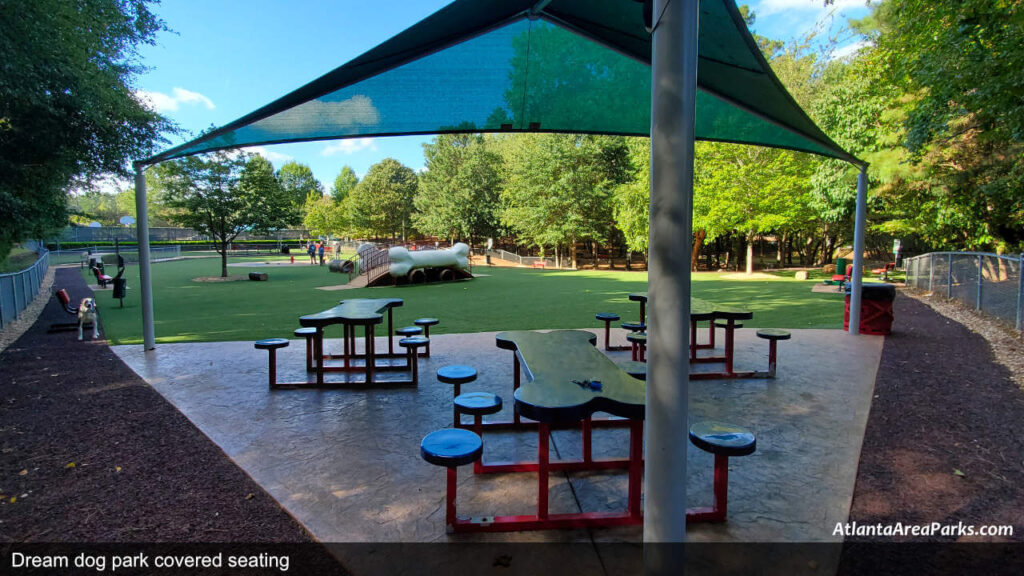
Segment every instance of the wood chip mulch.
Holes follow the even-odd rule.
[[[182,414],[122,362],[102,340],[77,342],[77,330],[47,333],[49,325],[74,321],[51,296],[36,324],[0,355],[0,542],[142,542],[309,543],[315,540],[297,521]],[[54,286],[67,288],[74,301],[91,294],[77,269],[57,269]],[[340,570],[334,558],[318,545],[303,547],[314,550],[315,561],[327,574]]]
[[[988,574],[1004,574],[1007,550],[1013,551],[1019,568],[1024,531],[1024,439],[1024,395],[1011,370],[999,362],[984,334],[995,328],[973,330],[941,314],[922,301],[901,292],[895,302],[893,331],[884,345],[860,459],[850,519],[860,525],[923,525],[935,522],[958,529],[950,536],[847,537],[842,574],[910,573],[943,573],[955,563],[950,558],[985,560],[986,553],[994,557]],[[868,543],[889,542],[916,543],[925,542],[1017,542],[1010,547],[981,545],[894,547],[890,556]],[[1015,533],[1007,537],[970,536],[960,532],[960,526],[1012,525]]]

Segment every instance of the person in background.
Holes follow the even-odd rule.
[[[315,264],[315,260],[316,248],[310,239],[307,246],[307,252],[310,258],[311,265]]]
[[[317,243],[317,249],[319,258],[319,262],[320,266],[324,266],[324,261],[325,249],[326,247],[324,242],[321,241]]]

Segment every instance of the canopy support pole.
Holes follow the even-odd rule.
[[[854,335],[860,335],[861,302],[862,298],[863,256],[865,244],[866,209],[867,175],[867,165],[861,166],[858,177],[855,219],[853,267],[851,277],[851,285],[849,323],[849,334]]]
[[[140,290],[142,313],[144,350],[155,350],[155,336],[152,291],[150,257],[149,233],[146,184],[143,165],[135,163],[135,188],[137,239],[140,279]]]
[[[653,24],[652,51],[652,84],[648,331],[653,337],[649,339],[646,399],[646,490],[644,516],[644,574],[651,575],[683,574],[684,561],[682,547],[686,533],[686,506],[689,360],[690,271],[698,44],[699,0],[655,0],[652,14],[659,17]]]

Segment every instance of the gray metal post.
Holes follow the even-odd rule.
[[[980,311],[982,307],[982,295],[983,273],[983,255],[979,254],[977,262],[978,266],[978,278],[977,285],[976,306],[976,310]]]
[[[953,257],[952,253],[948,253],[947,280],[947,299],[952,299],[952,284],[953,276],[952,271]]]
[[[930,265],[929,280],[929,293],[933,292],[934,268],[934,261],[935,259],[933,253],[928,255]]]
[[[867,165],[861,167],[858,177],[856,203],[853,267],[851,278],[850,310],[849,315],[849,333],[857,336],[860,332],[860,324],[862,291],[863,257],[865,239],[866,217]]]
[[[699,0],[655,0],[653,9],[652,62],[651,168],[648,332],[652,334],[648,348],[648,372],[646,399],[646,450],[644,522],[644,573],[648,575],[683,574],[682,546],[665,544],[685,541],[687,422],[688,417],[690,278],[694,145],[697,76]]]
[[[1018,331],[1022,331],[1022,324],[1024,324],[1024,253],[1019,255],[1018,268],[1018,291],[1017,304],[1016,327]]]
[[[151,350],[155,348],[155,336],[152,291],[148,218],[146,184],[143,165],[135,164],[135,183],[138,254],[140,278],[140,291],[143,327],[144,350]]]

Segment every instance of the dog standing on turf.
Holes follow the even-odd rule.
[[[92,337],[94,340],[98,338],[98,314],[96,304],[94,298],[83,298],[78,309],[78,317],[79,321],[78,330],[78,341],[83,340],[83,328],[85,324],[92,323]]]

